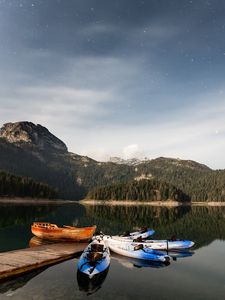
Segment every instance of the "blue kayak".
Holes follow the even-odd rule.
[[[86,247],[81,256],[78,262],[77,266],[79,271],[85,274],[90,278],[91,278],[100,273],[104,271],[109,267],[110,263],[110,252],[108,247],[106,246],[104,241],[99,239],[95,239]]]
[[[143,228],[137,231],[133,232],[125,232],[124,234],[119,236],[121,238],[127,240],[139,238],[145,239],[149,237],[150,236],[152,236],[155,232],[155,230],[151,229],[144,227],[146,228]]]
[[[153,250],[147,247],[142,244],[133,242],[123,242],[116,240],[111,237],[107,236],[109,237],[105,240],[106,245],[110,248],[110,250],[118,254],[125,256],[144,260],[148,260],[162,262],[167,263],[171,260],[169,256],[158,251]]]

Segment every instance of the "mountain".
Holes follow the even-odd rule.
[[[36,125],[30,122],[5,123],[0,130],[0,169],[14,174],[20,176],[26,176],[31,177],[40,182],[46,183],[57,190],[59,197],[65,199],[81,199],[86,195],[89,189],[97,185],[107,184],[109,181],[114,182],[130,178],[129,174],[130,170],[128,166],[121,167],[115,164],[98,162],[88,157],[75,154],[68,151],[65,144],[51,133],[44,127],[40,125]]]
[[[65,144],[59,139],[49,132],[48,129],[40,125],[36,125],[30,122],[18,122],[14,123],[8,123],[4,124],[0,131],[0,138],[4,139],[8,142],[15,145],[20,146],[26,146],[24,145],[36,147],[40,150],[51,150],[59,152],[67,152],[67,148]]]
[[[98,162],[86,156],[79,155],[69,152],[65,144],[51,133],[45,127],[28,122],[17,122],[15,123],[6,123],[0,130],[0,170],[10,172],[18,176],[28,176],[39,182],[46,183],[56,191],[61,199],[81,199],[85,197],[89,191],[98,186],[102,186],[128,182],[134,179],[138,180],[145,179],[154,179],[165,182],[174,186],[185,193],[193,200],[203,201],[212,200],[218,201],[225,198],[225,170],[215,171],[204,165],[190,160],[184,160],[162,157],[150,160],[138,161],[136,159],[122,162],[124,163],[112,162]]]

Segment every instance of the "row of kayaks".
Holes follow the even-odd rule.
[[[55,241],[65,241],[82,242],[92,240],[84,250],[78,262],[78,270],[84,274],[88,275],[90,279],[96,274],[98,274],[104,271],[109,267],[110,261],[110,251],[111,251],[120,255],[139,260],[157,262],[169,264],[172,257],[168,255],[168,251],[175,250],[182,250],[191,248],[194,244],[194,242],[187,240],[180,240],[173,238],[166,240],[149,239],[156,232],[152,229],[144,228],[134,232],[127,232],[122,235],[106,235],[102,233],[94,236],[96,230],[96,226],[86,227],[81,228],[72,226],[67,226],[59,227],[55,224],[44,222],[34,222],[31,227],[32,233],[39,238]]]
[[[187,240],[179,240],[174,238],[166,240],[147,239],[155,233],[153,229],[143,228],[141,230],[129,233],[129,232],[124,233],[126,234],[114,236],[104,235],[103,239],[114,245],[118,244],[119,245],[125,242],[135,242],[135,244],[143,244],[143,246],[154,250],[158,250],[185,249],[190,248],[195,244],[191,241]],[[55,224],[44,222],[34,222],[31,227],[31,230],[34,235],[40,238],[49,240],[58,241],[69,241],[80,242],[89,241],[93,236],[96,230],[96,225],[89,227],[82,227],[82,228],[71,226],[64,225],[63,227],[59,227]]]
[[[77,266],[77,278],[80,290],[87,292],[88,295],[93,293],[100,288],[107,275],[109,269],[111,256],[110,252],[113,252],[113,258],[119,262],[124,266],[129,268],[132,267],[140,268],[145,267],[162,268],[170,264],[171,259],[176,260],[179,258],[192,256],[194,252],[188,249],[194,246],[194,242],[187,240],[181,240],[174,238],[163,240],[152,239],[151,237],[155,232],[153,229],[143,228],[134,232],[126,232],[122,235],[108,235],[101,233],[97,234],[95,225],[88,227],[65,226],[61,227],[47,222],[34,222],[31,227],[32,232],[35,236],[29,242],[31,247],[48,243],[54,243],[57,241],[80,242],[90,242],[79,258]]]
[[[122,236],[113,236],[101,234],[94,237],[92,241],[85,249],[80,258],[78,262],[78,270],[83,273],[87,275],[89,278],[93,278],[93,276],[102,272],[109,268],[110,262],[110,250],[117,254],[132,258],[139,260],[157,262],[165,264],[165,265],[170,263],[171,257],[167,254],[170,249],[182,250],[191,248],[194,244],[194,242],[187,240],[151,240],[147,238],[155,232],[155,231],[147,229],[148,230],[135,232],[128,235]],[[165,250],[168,252],[161,252],[156,249]]]

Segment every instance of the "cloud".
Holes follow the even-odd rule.
[[[11,120],[19,119],[24,119],[45,120],[45,123],[52,122],[55,118],[55,121],[65,125],[69,121],[73,120],[73,123],[81,123],[83,119],[93,115],[95,116],[107,113],[102,106],[102,104],[112,101],[112,96],[109,91],[88,89],[79,89],[62,86],[54,86],[50,87],[38,86],[34,86],[30,87],[23,87],[19,88],[14,96],[10,95],[3,100],[7,100],[0,112],[0,118],[4,120],[6,112],[13,110],[14,115]],[[13,107],[18,107],[14,111]]]
[[[143,156],[142,151],[141,151],[139,146],[136,144],[130,144],[132,145],[128,145],[123,148],[122,152],[125,159],[135,158],[139,158]]]
[[[85,153],[85,148],[91,149],[94,144],[97,144],[104,149],[104,158],[107,157],[106,153],[112,156],[123,156],[127,158],[138,156],[144,152],[144,156],[151,158],[155,158],[160,156],[171,157],[175,157],[183,159],[192,159],[208,165],[213,168],[225,168],[224,154],[225,144],[225,125],[224,121],[225,107],[225,99],[215,91],[202,95],[197,95],[198,98],[204,97],[204,105],[201,101],[194,106],[177,110],[170,114],[159,118],[158,122],[150,120],[142,124],[124,125],[120,123],[113,126],[109,124],[104,128],[98,128],[98,135],[93,132],[91,138],[81,148],[83,153]],[[122,152],[121,149],[126,144]]]

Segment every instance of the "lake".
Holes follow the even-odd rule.
[[[30,226],[33,221],[47,221],[61,225],[66,224],[78,226],[86,226],[96,224],[100,230],[108,234],[116,234],[128,230],[134,230],[145,225],[156,230],[155,238],[169,238],[173,236],[193,240],[196,244],[192,251],[183,254],[177,253],[171,253],[174,257],[169,266],[148,264],[112,254],[110,267],[108,272],[101,281],[91,285],[77,278],[76,258],[26,275],[4,283],[0,283],[0,299],[106,299],[201,299],[224,299],[225,291],[225,207],[188,207],[180,207],[124,206],[85,206],[73,203],[61,204],[44,204],[38,205],[29,203],[25,204],[20,203],[16,204],[5,203],[0,205],[0,252],[29,247],[29,242],[32,237]]]

